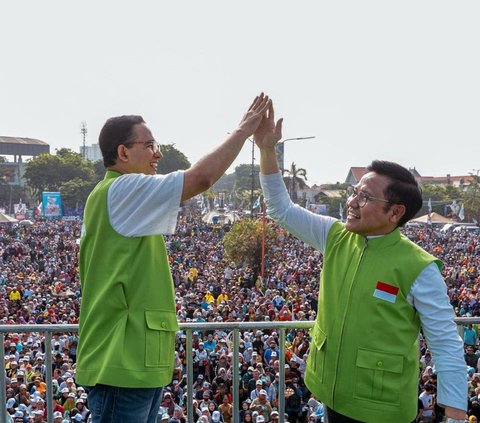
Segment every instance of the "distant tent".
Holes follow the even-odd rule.
[[[434,224],[439,224],[456,223],[456,221],[452,220],[441,215],[433,211],[430,215],[431,223]],[[428,214],[422,216],[415,219],[410,220],[409,223],[429,223]]]
[[[0,214],[0,223],[11,223],[18,222],[18,220],[5,214],[1,213]]]

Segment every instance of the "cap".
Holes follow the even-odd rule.
[[[266,390],[262,389],[259,391],[259,395],[265,395],[266,397],[267,393]]]
[[[256,419],[256,423],[261,423],[265,422],[265,419],[263,415],[258,415]]]

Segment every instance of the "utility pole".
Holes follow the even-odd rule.
[[[304,140],[313,139],[316,137],[314,136],[308,136],[306,137],[300,137],[288,138],[284,140],[278,142],[275,147],[276,152],[277,156],[277,160],[283,177],[285,169],[284,168],[284,146],[285,142],[295,140]]]
[[[81,122],[81,126],[80,133],[82,134],[83,138],[83,152],[82,156],[84,160],[87,160],[86,147],[86,136],[88,132],[87,129],[87,125],[85,121],[83,121]]]
[[[255,144],[253,140],[254,139],[248,138],[252,144],[251,159],[251,184],[250,205],[250,218],[253,219],[254,199],[255,177],[254,173],[255,161]]]

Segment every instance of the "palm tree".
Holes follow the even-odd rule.
[[[306,182],[307,178],[306,175],[307,171],[303,168],[297,168],[296,163],[292,162],[290,169],[284,169],[284,172],[290,175],[285,178],[285,182],[288,188],[289,194],[293,202],[297,203],[297,184],[300,189],[307,188]]]

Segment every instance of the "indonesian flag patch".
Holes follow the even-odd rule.
[[[384,282],[378,281],[376,285],[376,288],[373,295],[374,297],[393,303],[397,302],[396,301],[397,294],[399,290],[399,288],[395,286],[388,284]]]

